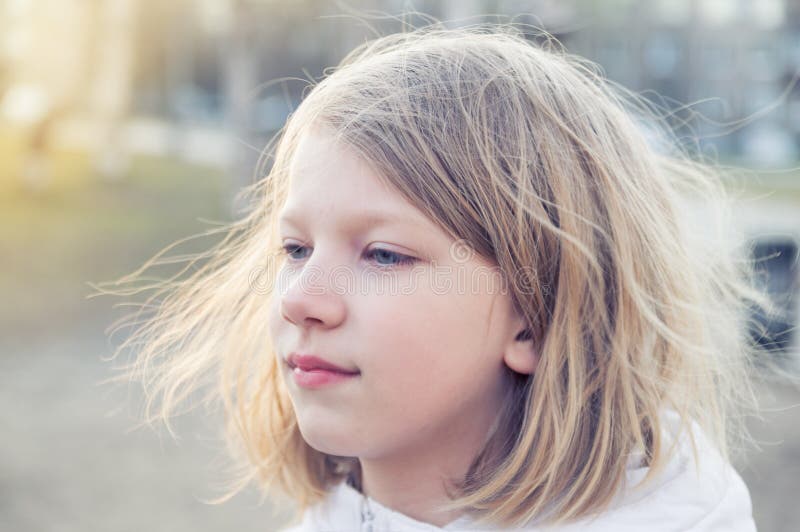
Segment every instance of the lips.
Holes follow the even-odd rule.
[[[304,371],[322,370],[351,375],[359,374],[359,370],[354,370],[338,366],[322,358],[315,355],[307,354],[292,353],[287,359],[288,365],[293,369],[296,367]]]

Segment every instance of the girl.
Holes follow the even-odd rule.
[[[208,380],[219,383],[208,395],[225,406],[233,448],[247,464],[240,487],[254,480],[287,496],[299,509],[295,531],[523,530],[754,530],[748,490],[726,460],[729,437],[742,433],[735,410],[748,395],[743,306],[751,295],[718,237],[701,241],[681,201],[688,195],[711,200],[721,194],[712,174],[679,154],[654,150],[637,122],[649,109],[602,79],[591,66],[552,47],[534,46],[508,27],[453,30],[432,28],[375,39],[350,52],[335,72],[314,87],[288,121],[278,141],[268,175],[253,187],[254,207],[211,252],[192,261],[192,275],[161,287],[158,311],[126,342],[144,341],[132,372],[144,380],[163,417]]]

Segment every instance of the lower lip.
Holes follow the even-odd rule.
[[[296,384],[301,387],[314,389],[343,382],[358,376],[360,374],[344,373],[320,369],[315,369],[307,371],[302,370],[296,367],[291,371]]]

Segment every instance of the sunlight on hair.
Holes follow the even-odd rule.
[[[253,289],[253,272],[273,271],[277,212],[287,195],[290,161],[301,137],[311,129],[325,126],[379,171],[407,200],[454,238],[461,239],[509,278],[515,307],[524,315],[542,355],[534,376],[514,381],[497,429],[464,478],[453,481],[451,509],[465,510],[490,523],[519,524],[541,515],[558,522],[601,512],[621,485],[629,457],[640,451],[653,476],[671,455],[672,447],[662,436],[664,409],[675,412],[688,434],[696,422],[724,452],[745,434],[742,421],[754,403],[749,377],[752,348],[746,334],[746,307],[762,299],[748,283],[748,262],[736,259],[727,231],[725,194],[716,168],[696,162],[680,149],[665,124],[664,111],[604,79],[596,65],[566,53],[553,38],[539,32],[535,44],[524,37],[532,28],[516,25],[482,25],[449,30],[436,25],[365,41],[315,85],[265,152],[265,177],[244,192],[252,207],[241,220],[218,232],[225,237],[211,250],[190,260],[177,277],[139,289],[156,291],[130,323],[140,324],[119,350],[136,347],[136,358],[123,375],[145,383],[149,417],[167,419],[198,390],[227,414],[231,449],[243,464],[230,496],[254,480],[298,503],[300,511],[320,499],[335,482],[360,476],[358,459],[324,455],[304,442],[267,335],[265,314],[272,292]],[[153,262],[109,289],[135,285]],[[688,213],[690,208],[702,208],[704,231]]]

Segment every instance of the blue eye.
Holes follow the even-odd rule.
[[[364,253],[366,258],[373,261],[381,268],[409,265],[415,262],[416,258],[379,248],[375,248]],[[309,247],[290,243],[282,246],[279,250],[292,261],[299,261],[308,257],[307,253],[310,249]]]
[[[287,244],[283,246],[282,245],[281,249],[283,253],[293,260],[301,260],[305,257],[298,257],[293,254],[303,250],[307,250],[308,248],[304,246],[296,244]]]
[[[417,259],[387,250],[378,248],[376,248],[371,250],[367,251],[366,256],[376,261],[378,265],[382,267],[399,266],[411,264]]]

